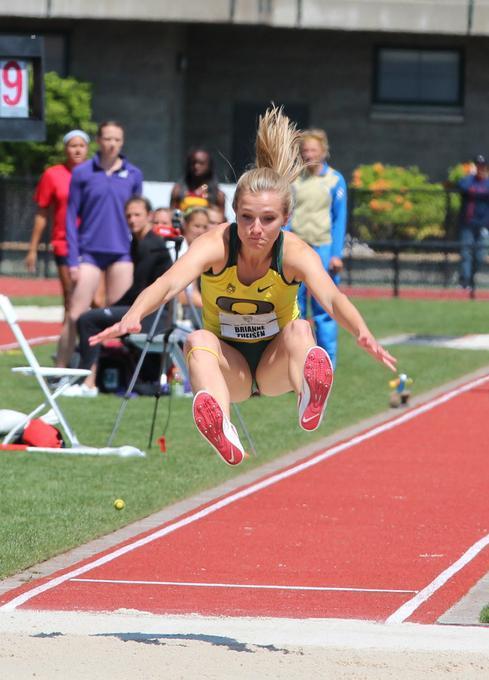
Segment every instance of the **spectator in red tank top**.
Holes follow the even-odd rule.
[[[63,139],[65,147],[66,160],[64,164],[60,164],[47,168],[41,177],[37,186],[34,199],[37,205],[29,248],[25,261],[28,271],[32,272],[36,271],[38,247],[50,217],[52,222],[51,235],[51,243],[61,285],[65,312],[69,308],[72,286],[69,270],[67,263],[66,214],[69,189],[73,168],[85,161],[88,153],[89,136],[81,130],[72,130],[65,135]],[[56,364],[60,365],[59,357],[64,355],[64,347],[66,343],[66,333],[64,329],[59,339]]]

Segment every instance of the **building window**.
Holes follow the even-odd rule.
[[[417,49],[395,48],[378,48],[376,55],[373,105],[390,105],[408,107],[461,107],[463,103],[463,56],[461,50],[451,49]]]

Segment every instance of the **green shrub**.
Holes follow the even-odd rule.
[[[475,165],[470,161],[466,162],[460,163],[450,168],[448,172],[448,185],[454,189],[455,189],[457,182],[469,174],[475,174]],[[453,213],[458,214],[461,206],[461,198],[459,193],[455,190],[450,192],[450,208]]]
[[[72,129],[82,129],[92,136],[96,131],[97,126],[92,120],[92,84],[78,80],[73,77],[62,78],[54,72],[45,73],[45,104],[46,140],[41,142],[24,141],[16,142],[0,142],[0,175],[6,176],[33,177],[38,177],[47,166],[61,162],[65,159],[62,139],[65,133]]]
[[[405,240],[419,240],[437,238],[444,238],[445,232],[446,196],[441,184],[430,183],[427,177],[415,166],[406,168],[375,163],[371,165],[360,165],[353,173],[351,188],[355,190],[353,214],[357,235],[364,240],[400,239]]]
[[[448,179],[450,183],[456,183],[464,177],[470,174],[475,174],[475,166],[471,161],[467,162],[460,163],[453,167],[449,168],[448,175]]]

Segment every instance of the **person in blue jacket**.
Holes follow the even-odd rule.
[[[459,218],[459,238],[461,242],[460,279],[460,285],[464,288],[472,288],[474,283],[474,276],[476,271],[482,263],[486,254],[489,224],[489,186],[488,163],[484,155],[477,155],[474,159],[476,172],[463,178],[458,184],[458,188],[461,194],[462,200]]]
[[[302,157],[307,164],[305,171],[294,184],[295,196],[295,207],[289,228],[312,247],[319,255],[325,269],[337,284],[343,267],[342,254],[346,231],[347,209],[347,187],[343,176],[326,162],[329,157],[329,145],[326,133],[319,128],[303,131],[300,148]],[[327,351],[334,367],[336,365],[337,347],[337,324],[318,303],[315,298],[311,296],[310,301],[316,336],[317,344]],[[307,289],[302,285],[298,295],[302,318],[307,318]]]

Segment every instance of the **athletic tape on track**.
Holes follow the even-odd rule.
[[[113,551],[78,568],[74,569],[24,592],[0,607],[0,611],[11,611],[39,595],[89,571],[103,565],[205,517],[231,504],[316,465],[339,453],[413,419],[452,399],[489,381],[489,376],[484,376],[465,384],[415,408],[400,416],[382,424],[320,453],[308,460],[251,485],[219,500],[214,503],[156,531],[144,537]],[[485,546],[484,541],[488,542],[489,536],[473,545],[464,555],[407,603],[405,612],[401,612],[402,607],[387,620],[397,616],[396,621],[401,622],[410,616],[419,605],[427,599],[451,577],[477,555]],[[445,578],[444,576],[449,570],[450,574]]]

